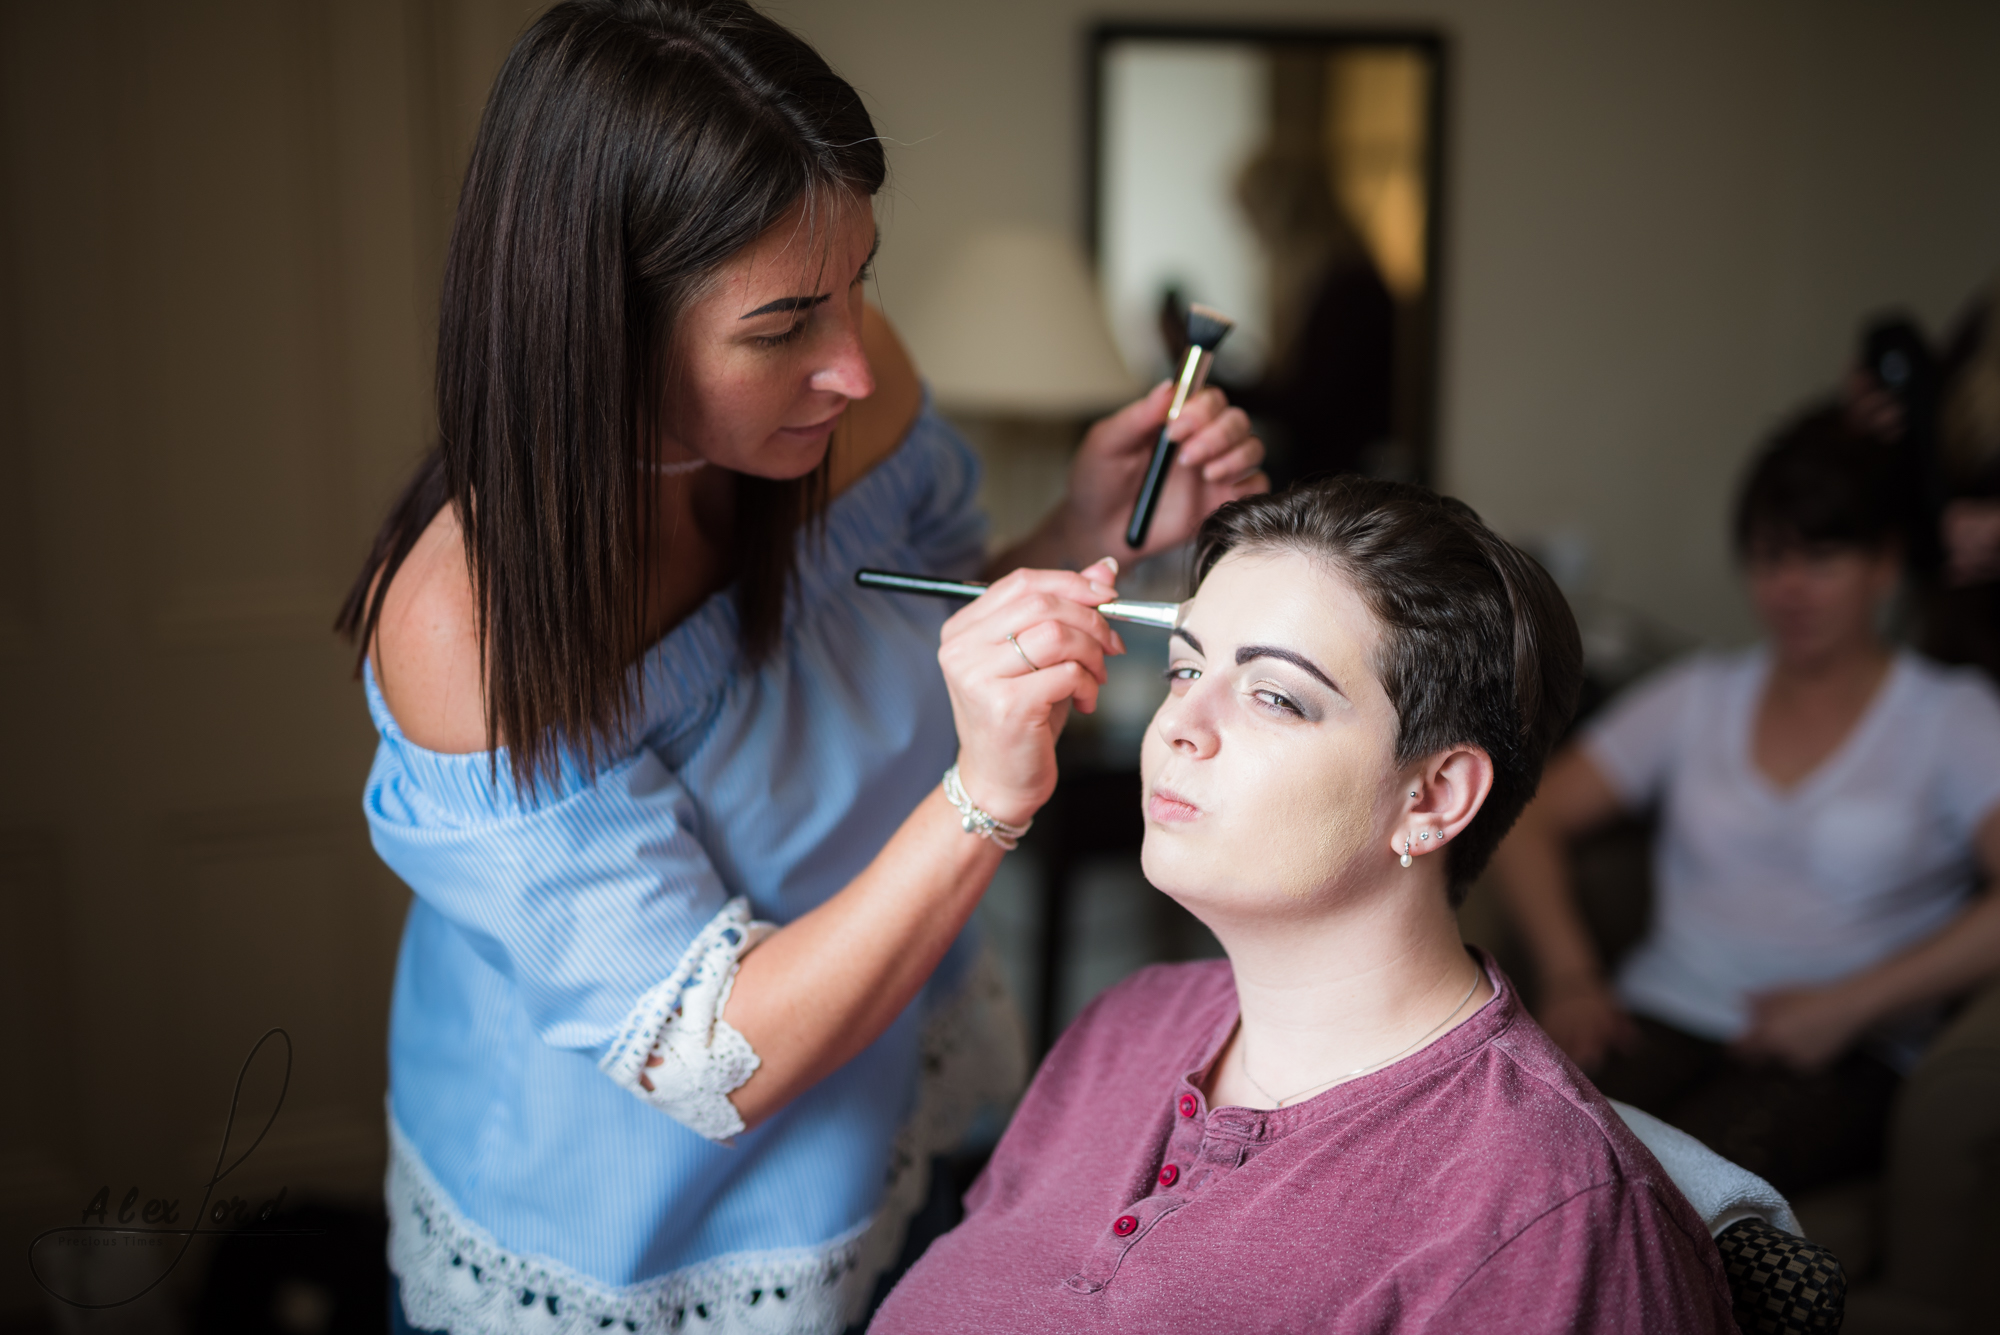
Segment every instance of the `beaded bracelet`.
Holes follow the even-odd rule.
[[[943,775],[943,790],[947,800],[961,813],[961,825],[964,830],[990,840],[1004,850],[1011,851],[1032,826],[1032,821],[1016,825],[1002,821],[975,805],[964,790],[956,763]]]

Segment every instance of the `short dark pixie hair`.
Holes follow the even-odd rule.
[[[1581,643],[1574,617],[1556,584],[1533,559],[1491,531],[1469,506],[1414,484],[1340,475],[1231,503],[1211,515],[1198,534],[1193,569],[1195,587],[1232,550],[1292,552],[1329,562],[1351,581],[1384,629],[1376,670],[1399,720],[1397,758],[1399,765],[1459,744],[1479,747],[1491,757],[1496,775],[1485,803],[1446,854],[1450,902],[1456,907],[1534,793],[1547,757],[1572,718],[1582,679]]]
[[[1755,547],[1839,544],[1879,550],[1902,537],[1901,523],[1907,488],[1898,475],[1888,446],[1854,431],[1837,405],[1808,413],[1777,433],[1754,458],[1740,494],[1735,514],[1734,537],[1739,557],[1750,557]]]

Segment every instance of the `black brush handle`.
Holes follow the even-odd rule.
[[[1163,427],[1153,452],[1125,534],[1127,546],[1137,551],[1144,544],[1177,449],[1169,435],[1172,419]]]
[[[984,583],[964,582],[869,569],[856,570],[855,583],[864,587],[966,600],[977,599],[987,590]]]

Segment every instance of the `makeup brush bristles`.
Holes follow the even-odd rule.
[[[1215,309],[1199,304],[1194,304],[1189,307],[1187,330],[1189,343],[1200,347],[1206,351],[1213,352],[1233,327],[1235,322]]]

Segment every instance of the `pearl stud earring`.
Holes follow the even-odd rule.
[[[1409,837],[1406,833],[1405,842],[1405,848],[1400,858],[1400,864],[1404,869],[1413,866],[1413,859],[1410,850],[1411,842]]]

